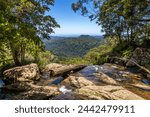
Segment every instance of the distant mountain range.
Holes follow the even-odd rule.
[[[58,39],[71,38],[81,38],[79,37],[84,38],[93,38],[93,37],[98,39],[99,38],[100,39],[104,37],[101,35],[97,36],[99,35],[94,36],[96,35],[81,35],[79,36],[51,36],[51,39]]]
[[[104,37],[102,35],[98,36],[85,35],[80,35],[79,38],[91,38],[89,39],[93,38],[98,39],[102,39]]]
[[[52,53],[60,58],[64,58],[65,60],[65,58],[80,57],[84,56],[89,50],[100,45],[100,43],[103,38],[103,36],[95,36],[85,35],[81,35],[77,37],[66,37],[52,36],[50,40],[44,40],[45,46],[46,44],[46,49],[52,52]]]

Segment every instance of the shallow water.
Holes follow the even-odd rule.
[[[0,79],[0,88],[4,86],[4,82]]]
[[[142,79],[141,81],[145,84],[150,85],[150,80],[146,79]]]
[[[53,81],[48,84],[49,85],[53,85],[51,84],[57,85],[61,83],[64,79],[62,76],[58,76],[60,77],[56,77]]]
[[[99,69],[99,66],[95,65],[96,66],[89,66],[78,72],[85,76],[92,76],[94,72],[95,74]]]
[[[113,78],[114,78],[119,81],[119,80],[121,81],[126,80],[125,78],[121,78],[121,74],[125,73],[124,72],[124,71],[119,72],[121,71],[117,70],[118,67],[113,65],[107,64],[103,64],[105,65],[95,65],[89,66],[78,72],[85,77],[87,79],[93,82],[94,83],[100,83],[100,79],[94,74],[101,72],[102,72]]]
[[[80,75],[86,78],[86,79],[91,81],[95,84],[100,84],[101,83],[99,79],[100,78],[98,78],[93,74],[98,73],[99,69],[99,66],[97,65],[92,65],[94,66],[90,66],[86,67],[80,71],[79,70]]]

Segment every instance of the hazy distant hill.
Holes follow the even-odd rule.
[[[98,36],[85,35],[80,35],[79,38],[87,38],[85,39],[89,38],[89,39],[93,38],[98,39],[102,39],[104,37],[102,35]]]
[[[76,57],[81,57],[87,53],[91,48],[97,47],[100,43],[102,38],[98,38],[93,36],[86,35],[82,35],[78,37],[67,37],[69,38],[61,37],[59,38],[55,37],[54,39],[54,36],[51,40],[45,41],[46,47],[46,49],[50,51],[55,55],[61,58]]]

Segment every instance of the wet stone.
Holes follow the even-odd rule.
[[[150,80],[148,79],[142,79],[141,81],[145,84],[150,85]]]

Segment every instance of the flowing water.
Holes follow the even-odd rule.
[[[86,78],[86,79],[91,81],[96,85],[104,85],[100,83],[99,77],[98,79],[95,74],[101,72],[102,72],[119,82],[123,87],[140,96],[146,99],[150,99],[150,80],[146,78],[142,75],[141,71],[137,70],[136,68],[128,69],[122,66],[120,66],[112,64],[105,64],[103,65],[95,65],[86,67],[78,72],[72,75],[78,76],[80,74],[79,76],[82,76]],[[70,89],[66,89],[65,86],[62,86],[61,88],[64,92]],[[63,96],[65,96],[64,94]]]

